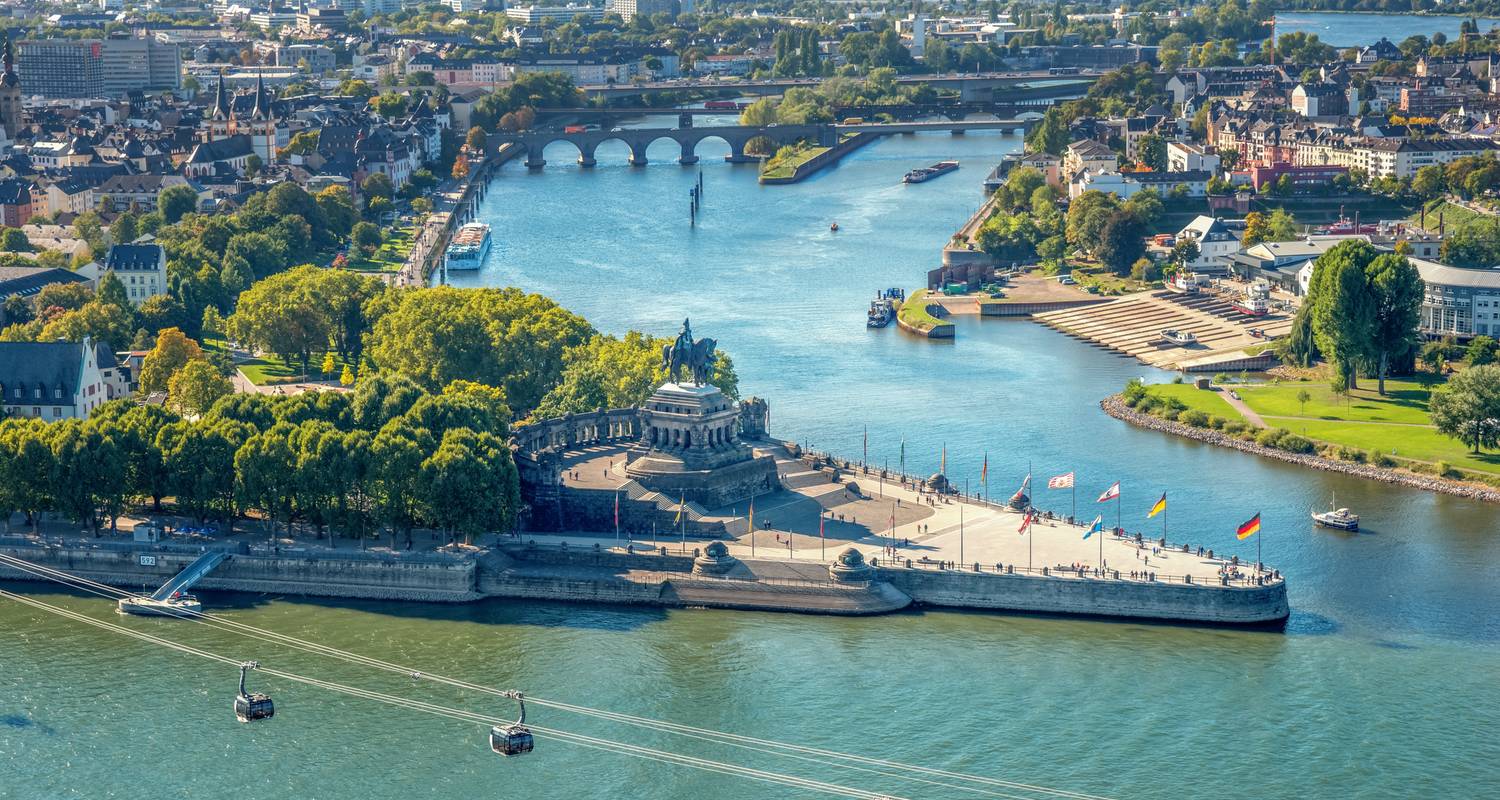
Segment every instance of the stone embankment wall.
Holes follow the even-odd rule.
[[[476,566],[473,559],[383,559],[341,558],[334,554],[283,555],[234,555],[199,582],[198,588],[293,595],[432,602],[462,602],[481,598],[476,586]],[[111,585],[134,590],[154,590],[196,559],[197,553],[162,552],[144,546],[138,549],[64,547],[2,546],[0,552]],[[23,572],[0,565],[0,577],[12,579],[35,579]],[[154,556],[155,565],[141,565],[140,555]]]
[[[792,175],[784,177],[760,177],[759,182],[766,185],[782,185],[796,183],[827,167],[835,164],[848,154],[882,137],[872,133],[855,133],[821,153],[796,166]]]
[[[1132,409],[1117,395],[1104,399],[1100,404],[1104,411],[1111,416],[1141,427],[1177,435],[1211,444],[1227,447],[1307,467],[1346,474],[1367,479],[1490,502],[1500,502],[1500,489],[1394,469],[1330,459],[1315,455],[1294,453],[1239,439],[1215,430],[1195,427],[1161,418]]]
[[[1069,615],[1122,617],[1219,624],[1248,625],[1274,623],[1289,616],[1285,581],[1263,586],[1233,587],[1009,574],[976,573],[881,567],[878,574],[919,604],[962,609],[996,610]]]

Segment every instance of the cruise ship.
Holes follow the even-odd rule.
[[[446,251],[445,265],[448,270],[475,270],[479,269],[491,247],[491,227],[484,223],[472,222],[463,225],[453,237]]]

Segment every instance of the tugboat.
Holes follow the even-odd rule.
[[[1189,332],[1172,329],[1164,329],[1161,333],[1162,338],[1173,345],[1182,346],[1188,346],[1196,343],[1196,339],[1195,335]]]
[[[893,312],[891,300],[882,296],[877,296],[870,304],[867,319],[867,328],[883,328],[887,326],[893,317]]]
[[[931,179],[955,170],[960,166],[958,161],[940,161],[929,167],[915,169],[906,173],[903,178],[903,183],[911,184],[924,182]]]
[[[1319,526],[1346,531],[1355,532],[1359,531],[1359,517],[1346,508],[1332,508],[1336,504],[1331,501],[1329,511],[1323,512],[1311,511],[1311,519]]]

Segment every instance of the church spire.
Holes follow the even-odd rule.
[[[224,71],[220,70],[215,99],[212,115],[215,120],[226,120],[230,116],[231,108],[225,90],[225,80]]]
[[[14,57],[13,46],[9,31],[6,31],[3,50],[3,75],[0,75],[0,85],[8,87],[19,87],[19,80],[14,68]]]
[[[263,77],[263,73],[258,73],[254,104],[252,111],[252,119],[258,120],[267,118],[269,114],[269,104],[264,98],[265,93]]]

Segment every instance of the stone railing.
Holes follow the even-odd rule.
[[[518,456],[532,457],[543,451],[564,451],[590,445],[614,441],[638,439],[640,434],[640,412],[638,408],[630,407],[572,414],[516,426],[511,430],[511,441]]]

